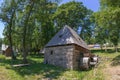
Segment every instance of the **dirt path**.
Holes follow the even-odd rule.
[[[106,68],[104,68],[104,71],[106,76],[106,80],[120,80],[120,65],[118,66],[111,66],[110,64],[106,64]]]

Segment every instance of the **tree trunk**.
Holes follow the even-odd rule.
[[[107,47],[105,47],[105,52],[107,52]]]
[[[117,53],[118,52],[117,45],[115,45],[115,52]]]
[[[26,36],[27,32],[26,34],[27,31],[28,23],[32,9],[34,5],[34,2],[30,2],[31,6],[30,4],[30,9],[26,16],[26,19],[24,24],[23,37],[23,63],[28,63],[27,58],[27,56],[28,52],[26,46],[27,48],[26,39],[27,34]]]
[[[100,47],[102,51],[103,49],[103,47],[101,43]]]
[[[27,58],[25,57],[27,57],[26,44],[26,26],[24,26],[23,39],[23,63],[27,63]]]
[[[14,61],[16,58],[16,56],[14,55],[12,42],[12,23],[14,16],[15,12],[15,8],[14,10],[11,17],[10,22],[8,28],[9,26],[9,34],[8,38],[11,51],[12,56],[11,57]]]
[[[107,46],[105,44],[105,52],[107,52]]]

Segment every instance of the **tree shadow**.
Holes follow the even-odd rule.
[[[0,66],[5,66],[7,70],[8,69],[11,69],[18,73],[19,75],[25,77],[26,76],[33,75],[31,76],[38,75],[42,75],[43,77],[41,78],[45,78],[56,79],[66,71],[66,69],[51,65],[47,64],[44,64],[43,61],[43,57],[42,59],[39,57],[33,56],[36,58],[30,59],[28,60],[30,64],[29,66],[17,67],[12,67],[11,65],[15,64],[19,64],[23,61],[20,59],[15,61],[11,61],[11,59],[0,59]]]
[[[49,78],[56,79],[66,70],[52,65],[44,64],[43,62],[39,62],[33,61],[31,59],[31,62],[29,66],[20,67],[12,68],[13,69],[22,76],[29,75],[31,75],[40,74],[44,76],[44,78]]]
[[[112,66],[116,66],[120,65],[120,55],[119,55],[114,58],[113,59],[111,64]]]
[[[32,58],[44,58],[44,54],[31,54],[28,56],[32,56]]]

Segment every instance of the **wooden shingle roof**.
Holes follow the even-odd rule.
[[[48,43],[47,43],[45,47],[56,46],[70,44],[75,44],[84,48],[88,49],[88,46],[87,45],[79,36],[73,29],[66,25],[52,38]]]

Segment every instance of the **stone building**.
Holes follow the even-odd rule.
[[[57,66],[58,66],[69,69],[79,69],[81,64],[81,59],[83,56],[87,56],[91,55],[89,54],[90,52],[87,45],[79,36],[75,31],[68,26],[66,25],[46,44],[45,48],[44,59],[44,63],[47,64],[51,64]]]

